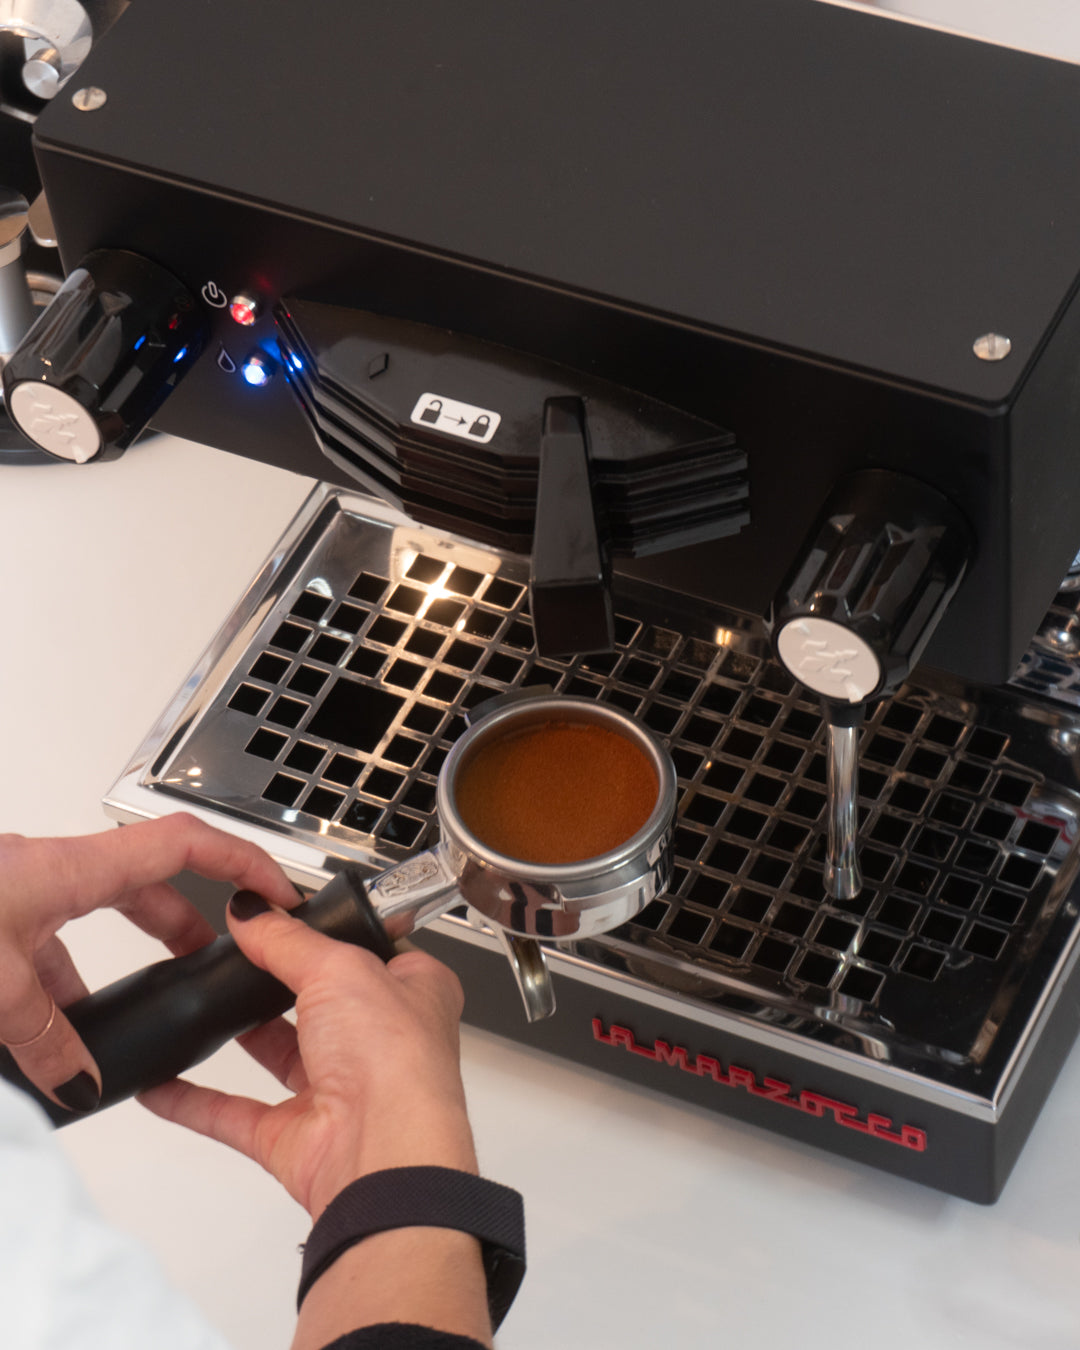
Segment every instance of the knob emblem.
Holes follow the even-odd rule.
[[[62,391],[40,383],[24,383],[13,388],[9,402],[9,410],[13,419],[30,439],[55,457],[83,464],[96,456],[101,448],[101,437],[93,417],[79,402]]]
[[[784,625],[777,637],[777,648],[781,659],[794,676],[813,691],[829,698],[852,703],[860,702],[876,690],[881,680],[881,666],[869,645],[841,624],[812,617],[796,619]]]

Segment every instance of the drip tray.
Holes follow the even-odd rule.
[[[551,952],[560,1010],[547,1022],[528,1027],[496,939],[462,912],[440,920],[419,939],[460,971],[467,990],[467,1020],[590,1065],[978,1201],[996,1198],[1075,1035],[1076,869],[1080,714],[1029,688],[973,688],[927,673],[873,711],[860,740],[861,895],[847,903],[826,898],[823,885],[825,762],[819,712],[769,656],[761,631],[743,616],[717,609],[686,614],[680,596],[624,597],[617,607],[615,652],[560,661],[536,658],[524,563],[414,524],[377,501],[320,485],[105,802],[121,821],[195,808],[271,850],[298,883],[313,887],[348,860],[379,871],[434,841],[436,776],[471,707],[511,687],[541,685],[623,707],[670,746],[680,781],[672,891],[613,934]]]

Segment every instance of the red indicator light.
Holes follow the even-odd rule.
[[[229,303],[229,312],[232,319],[238,324],[245,327],[250,326],[255,322],[258,314],[258,304],[256,300],[249,296],[241,294],[234,297]]]

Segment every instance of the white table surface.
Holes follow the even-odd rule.
[[[1000,1202],[987,1209],[950,1198],[466,1029],[463,1065],[483,1167],[488,1174],[522,1190],[528,1204],[530,1275],[498,1340],[502,1350],[684,1348],[867,1345],[877,1350],[1072,1350],[1080,1341],[1080,1050],[1069,1058]],[[0,829],[36,834],[74,834],[106,827],[100,801],[307,493],[305,480],[205,448],[161,437],[102,467],[0,468],[0,575],[3,579],[3,658],[0,662]],[[58,1135],[107,1215],[152,1246],[174,1279],[241,1350],[284,1350],[290,1340],[303,1213],[249,1162],[125,1104]],[[1080,60],[1080,14],[1074,0],[902,0],[887,6]],[[70,945],[92,986],[157,957],[155,945],[113,915],[102,915],[75,927]],[[203,1081],[268,1095],[274,1085],[234,1047],[199,1070]]]

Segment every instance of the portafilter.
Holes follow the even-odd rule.
[[[534,690],[511,694],[485,704],[450,752],[439,774],[436,799],[441,839],[432,847],[371,878],[350,864],[291,913],[328,936],[368,948],[389,961],[396,943],[463,901],[499,937],[507,951],[530,1021],[550,1015],[556,1006],[540,943],[592,937],[625,923],[668,887],[677,778],[669,755],[648,732],[617,708]],[[99,1065],[103,1083],[99,1110],[185,1072],[233,1038],[287,1011],[295,997],[286,986],[248,961],[230,935],[186,956],[157,962],[86,997],[63,1010]],[[0,1075],[32,1094],[57,1126],[79,1118],[55,1104],[24,1078],[9,1051],[1,1051]],[[601,852],[566,858],[567,834],[580,835],[585,850],[604,835],[607,827]],[[521,840],[521,857],[503,851],[506,839]],[[632,827],[621,835],[615,816]]]

